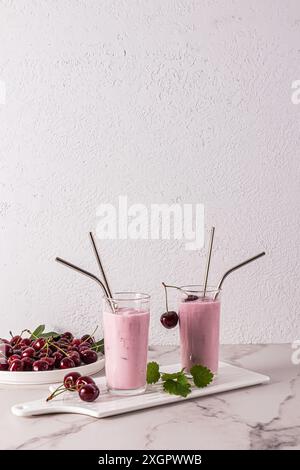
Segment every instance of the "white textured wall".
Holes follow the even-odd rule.
[[[223,318],[222,341],[227,342],[257,342],[288,341],[300,337],[299,304],[299,187],[300,107],[291,103],[291,82],[300,78],[300,2],[296,0],[162,0],[139,1],[129,0],[0,0],[0,79],[6,83],[6,105],[0,104],[0,336],[41,322],[81,332],[101,320],[98,286],[55,263],[54,256],[60,255],[91,270],[97,270],[87,235],[88,230],[97,227],[96,208],[102,202],[116,203],[119,194],[127,194],[131,203],[180,202],[205,203],[207,230],[213,222],[217,228],[211,280],[216,282],[225,268],[265,248],[269,256],[229,278],[223,297]],[[150,292],[153,297],[152,342],[176,342],[178,332],[167,332],[160,327],[159,314],[164,308],[161,281],[196,284],[203,276],[205,251],[188,253],[181,242],[103,241],[101,245],[111,281],[115,289],[138,289]]]

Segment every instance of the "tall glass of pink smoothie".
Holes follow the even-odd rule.
[[[122,395],[132,395],[143,393],[146,388],[146,376],[148,344],[150,313],[150,296],[146,294],[130,292],[114,293],[112,298],[104,298],[103,312],[105,363],[106,377],[108,390],[112,393]],[[111,305],[115,308],[112,310]]]
[[[200,364],[207,367],[215,374],[217,374],[219,357],[219,341],[220,319],[220,296],[217,288],[207,288],[205,297],[203,297],[203,286],[183,286],[182,288],[186,294],[180,292],[179,315],[180,345],[182,367],[184,367],[188,372],[193,365]],[[218,292],[217,299],[214,298]]]

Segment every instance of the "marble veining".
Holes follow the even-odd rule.
[[[298,373],[296,378],[292,379],[290,382],[290,393],[285,397],[283,399],[279,406],[279,414],[267,423],[258,423],[250,430],[250,443],[252,449],[279,449],[283,447],[294,447],[300,444],[300,428],[299,411],[297,414],[297,407],[299,408],[300,373]],[[292,412],[290,418],[289,422],[286,422],[286,418],[289,413],[289,409]],[[296,387],[298,390],[298,399],[297,401]],[[293,412],[295,413],[295,417],[293,416]]]
[[[170,449],[300,449],[300,367],[291,363],[292,347],[288,344],[276,345],[223,345],[221,351],[221,359],[271,376],[271,382],[267,384],[205,397],[181,403],[98,420],[87,416],[62,414],[27,418],[19,418],[11,415],[10,408],[15,403],[39,398],[47,393],[47,386],[27,387],[0,386],[0,410],[2,418],[2,430],[0,434],[0,449]],[[149,359],[157,359],[162,365],[178,361],[178,347],[150,347]]]

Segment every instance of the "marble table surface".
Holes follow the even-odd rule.
[[[150,449],[300,449],[300,365],[294,365],[291,360],[293,350],[289,344],[276,345],[224,345],[221,349],[221,359],[225,361],[271,376],[270,384],[256,386],[170,405],[103,419],[97,419],[81,415],[61,414],[26,418],[22,418],[12,415],[10,409],[13,404],[37,399],[47,395],[47,386],[10,386],[0,385],[0,414],[1,418],[0,449]],[[162,364],[178,362],[178,347],[152,347],[148,358],[157,360]]]

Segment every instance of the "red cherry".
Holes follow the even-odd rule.
[[[58,344],[56,345],[67,348],[68,346],[69,348],[70,342],[65,338],[63,337],[55,343]]]
[[[83,343],[87,343],[90,344],[90,345],[94,343],[94,340],[90,335],[86,334],[87,335],[83,335],[81,338],[81,342]]]
[[[64,357],[62,353],[58,351],[57,351],[53,353],[53,356],[52,356],[55,361],[55,367],[58,368],[60,367],[60,363],[61,361]]]
[[[44,338],[40,338],[33,342],[33,343],[32,347],[37,351],[41,350],[44,346],[45,346],[46,342]]]
[[[35,352],[34,356],[35,360],[38,360],[44,358],[46,355],[46,353],[38,351],[36,352]]]
[[[80,352],[84,350],[90,349],[90,344],[86,343],[83,343],[78,347],[79,351]]]
[[[32,371],[33,369],[33,364],[34,360],[32,358],[28,357],[25,357],[21,359],[22,364],[24,372],[25,371]]]
[[[13,349],[13,355],[20,355],[21,357],[22,353],[22,350],[20,349]]]
[[[58,340],[60,341],[56,341],[56,343],[52,343],[56,346],[56,351],[59,351],[59,349],[63,349],[65,351],[68,349],[69,345],[70,344],[65,342],[67,341]]]
[[[23,365],[21,360],[20,359],[16,359],[10,364],[9,368],[9,372],[10,371],[14,372],[23,371]]]
[[[28,338],[24,338],[24,340],[23,338],[19,345],[21,347],[27,347],[31,346],[32,342],[33,341]]]
[[[160,320],[163,326],[168,329],[174,328],[177,325],[178,321],[178,316],[176,312],[174,311],[168,311],[161,315]]]
[[[9,365],[7,361],[2,359],[0,359],[0,371],[7,371],[9,367]]]
[[[52,357],[52,351],[50,349],[44,348],[46,349],[42,349],[42,350],[37,352],[36,355],[39,355],[41,357]]]
[[[190,294],[189,296],[188,294],[188,297],[184,299],[184,302],[189,302],[194,301],[199,299],[200,298],[196,295],[194,295]]]
[[[50,370],[54,369],[55,363],[55,359],[53,357],[47,356],[42,356],[41,359],[42,360],[46,362],[47,362],[48,366],[49,366],[49,370]]]
[[[22,358],[25,357],[34,357],[35,353],[35,349],[31,347],[29,347],[25,349],[22,353]]]
[[[86,384],[81,387],[79,391],[79,395],[80,399],[87,402],[91,402],[95,401],[98,397],[100,393],[99,389],[96,385],[90,384]]]
[[[76,367],[81,365],[81,359],[79,353],[75,351],[71,351],[73,352],[70,352],[69,356],[73,361]]]
[[[62,334],[61,338],[67,341],[67,342],[71,342],[73,340],[73,336],[72,333],[68,332],[66,332]]]
[[[19,360],[21,359],[21,355],[17,354],[14,354],[8,358],[8,364],[10,365],[14,360],[19,359]]]
[[[95,385],[95,383],[93,379],[91,377],[87,376],[80,376],[76,381],[76,387],[78,390],[84,385],[91,384]]]
[[[77,347],[81,344],[81,340],[77,338],[74,338],[72,341],[72,345],[74,346],[78,346]]]
[[[76,372],[71,372],[65,376],[64,379],[64,384],[65,388],[69,389],[71,388],[75,388],[76,384],[76,382],[80,376],[82,375]]]
[[[33,363],[33,370],[37,372],[40,371],[45,371],[49,370],[49,366],[48,364],[45,360],[41,359],[36,361]]]
[[[68,344],[64,343],[57,342],[59,343],[57,343],[57,347],[56,351],[62,352],[60,351],[67,352],[68,350]]]
[[[55,348],[54,344],[50,344],[52,345],[49,345],[49,350],[53,353],[57,352],[58,351],[56,347]]]
[[[1,343],[3,344],[0,344],[0,356],[3,356],[7,358],[11,356],[13,353],[13,349],[10,344],[5,343]]]
[[[82,361],[86,364],[88,364],[93,363],[97,361],[98,357],[96,352],[90,349],[85,350],[81,351],[80,356]]]
[[[64,357],[60,362],[60,369],[64,369],[73,368],[75,367],[75,364],[73,360],[69,357]]]
[[[16,346],[15,345],[20,343],[22,341],[22,337],[18,335],[14,336],[13,336],[10,341],[10,343],[12,346]]]

